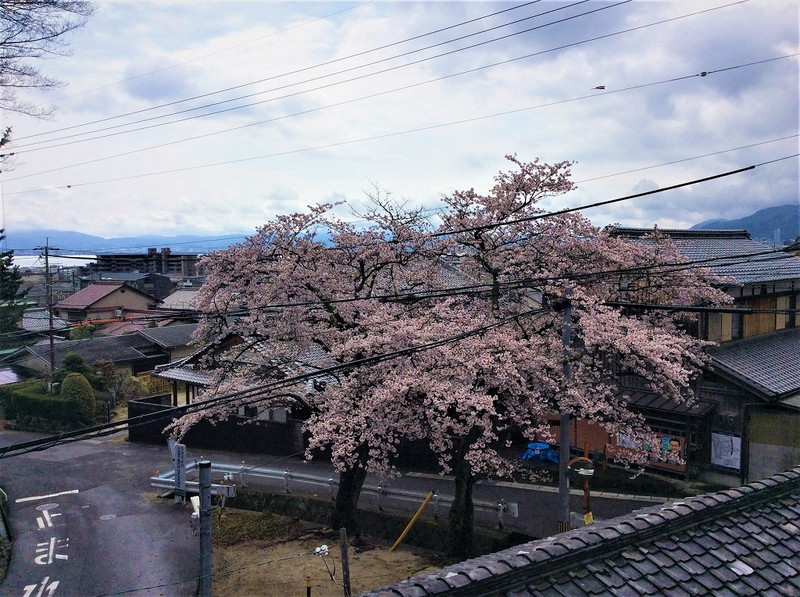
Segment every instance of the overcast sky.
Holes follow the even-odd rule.
[[[798,2],[791,2],[489,2],[120,2],[103,0],[86,26],[69,36],[73,54],[38,63],[43,71],[69,84],[48,94],[29,92],[24,99],[58,106],[54,119],[44,122],[10,113],[2,114],[4,126],[13,126],[15,163],[2,173],[2,217],[7,231],[40,228],[79,231],[106,237],[145,234],[198,234],[212,237],[253,230],[277,214],[304,210],[308,204],[340,200],[357,207],[374,185],[411,205],[435,209],[441,196],[460,188],[488,192],[496,173],[509,167],[503,155],[515,153],[523,160],[572,161],[577,190],[544,205],[551,210],[593,203],[763,164],[748,172],[583,212],[596,225],[687,227],[711,218],[739,218],[767,206],[798,203],[798,146]]]

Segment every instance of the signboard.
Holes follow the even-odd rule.
[[[617,439],[617,447],[632,450],[643,451],[647,453],[647,466],[681,472],[686,471],[685,454],[685,439],[681,436],[656,434],[652,436],[653,444],[643,439],[636,440],[624,432],[619,432]]]
[[[741,455],[741,437],[736,435],[722,433],[716,432],[712,432],[711,464],[738,470],[740,469]]]
[[[175,475],[175,501],[182,501],[186,494],[186,472],[185,467],[186,449],[185,445],[176,443],[174,446],[174,454],[173,458]]]

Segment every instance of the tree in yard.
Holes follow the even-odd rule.
[[[143,390],[141,382],[127,371],[120,370],[110,360],[99,360],[94,364],[98,388],[108,394],[112,405],[134,399],[141,395]]]
[[[60,397],[72,403],[76,413],[76,421],[82,424],[88,425],[94,422],[96,409],[95,398],[95,393],[90,383],[84,376],[79,373],[68,373],[64,379],[61,385]]]
[[[0,109],[41,117],[51,113],[21,99],[16,95],[19,89],[31,88],[44,89],[59,86],[59,81],[42,73],[32,62],[54,55],[64,55],[69,51],[64,37],[70,32],[82,26],[93,12],[93,6],[90,2],[71,0],[10,0],[2,2],[0,12]]]
[[[22,286],[23,278],[19,266],[13,264],[14,250],[0,251],[0,301],[3,305],[0,309],[0,334],[5,334],[14,330],[25,308],[20,303],[28,292]],[[0,228],[0,243],[5,239],[4,231]]]
[[[682,261],[678,253],[659,243],[659,250],[631,245],[574,214],[545,214],[537,204],[541,199],[570,191],[569,164],[524,163],[509,155],[516,170],[499,174],[490,193],[483,196],[470,189],[446,197],[437,249],[451,258],[457,256],[459,270],[483,285],[483,291],[435,300],[422,298],[395,317],[376,304],[359,321],[368,333],[351,338],[346,346],[348,359],[424,345],[451,337],[454,341],[372,366],[325,394],[326,402],[312,421],[313,441],[350,453],[365,434],[371,434],[369,467],[386,470],[401,438],[426,440],[439,457],[442,468],[455,476],[455,494],[449,517],[451,554],[462,557],[470,555],[472,540],[472,490],[477,476],[509,472],[515,464],[502,458],[502,449],[513,431],[526,437],[551,439],[547,420],[560,412],[598,422],[612,432],[621,429],[646,433],[643,419],[629,409],[623,381],[634,376],[652,391],[681,402],[690,398],[692,377],[704,361],[702,344],[685,331],[683,317],[662,310],[632,311],[606,306],[612,301],[705,305],[727,302],[727,297],[710,287],[711,278],[703,271],[670,268],[667,264]],[[574,340],[567,350],[562,343],[563,315],[555,308],[569,288],[571,292]],[[570,376],[565,375],[565,359],[570,363]]]
[[[72,373],[79,373],[93,384],[96,378],[92,367],[86,363],[84,357],[77,353],[68,353],[62,359],[60,365],[55,371],[52,376],[53,383],[62,383],[67,376]]]
[[[360,215],[367,223],[357,226],[332,216],[332,205],[313,206],[307,214],[282,215],[259,229],[258,233],[243,243],[210,255],[203,263],[209,277],[196,298],[206,316],[200,333],[207,343],[235,334],[245,341],[227,350],[221,345],[210,351],[206,366],[221,375],[215,393],[204,393],[203,398],[272,381],[276,363],[300,365],[306,370],[321,366],[307,357],[324,351],[330,363],[340,361],[350,340],[369,335],[370,331],[361,321],[375,309],[375,296],[416,289],[424,284],[432,259],[424,257],[429,249],[427,225],[418,212],[409,212],[393,204],[387,196],[376,193],[366,213]],[[378,440],[366,434],[352,439],[353,450],[334,444],[331,457],[340,470],[340,490],[336,501],[333,525],[347,527],[352,536],[358,534],[355,509],[365,476],[373,463],[370,454]],[[286,390],[278,397],[265,393],[261,402],[285,401],[287,390],[316,412],[337,401],[327,395],[344,396],[351,405],[367,395],[350,395],[338,390],[359,374],[343,370],[321,391],[310,391],[304,386]],[[174,429],[180,435],[200,417],[223,417],[239,404],[233,401],[223,408],[185,417]],[[397,317],[405,308],[399,303],[383,304],[388,316]],[[308,425],[312,434],[326,425],[327,416],[319,416]],[[268,355],[254,363],[248,356],[254,346]]]

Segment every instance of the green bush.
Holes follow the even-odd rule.
[[[84,375],[77,373],[68,373],[61,384],[61,399],[66,401],[74,410],[76,414],[78,422],[89,424],[95,422],[96,410],[96,406],[95,393],[89,382]]]
[[[3,386],[0,390],[0,398],[4,404],[6,420],[13,421],[13,428],[21,430],[52,432],[77,429],[86,426],[87,420],[82,407],[78,408],[75,403],[58,396],[47,393],[45,385],[41,380],[31,379],[20,383]],[[94,421],[93,417],[88,421]]]

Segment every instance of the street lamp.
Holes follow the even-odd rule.
[[[593,461],[586,456],[572,458],[567,464],[568,480],[575,483],[583,482],[584,498],[584,525],[588,525],[593,523],[593,517],[590,508],[589,480],[593,475],[595,470]]]

